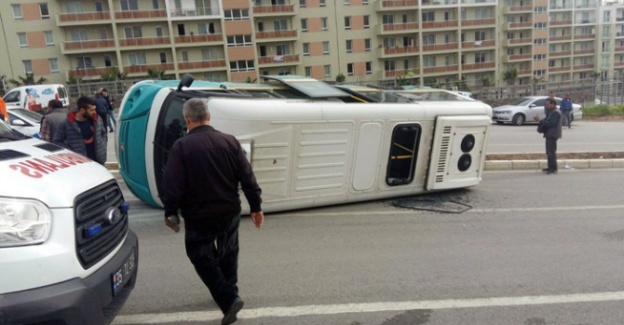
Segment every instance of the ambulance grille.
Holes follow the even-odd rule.
[[[124,200],[121,190],[115,181],[112,180],[78,196],[75,200],[74,208],[75,222],[76,251],[79,260],[84,269],[88,269],[112,252],[126,236],[128,229],[128,220],[127,215],[122,214],[122,217],[114,222],[110,222],[106,213],[109,208],[120,208]]]
[[[451,139],[452,126],[446,126],[443,130],[443,135],[441,140],[439,156],[438,157],[436,172],[436,177],[435,179],[436,183],[444,182],[445,174],[447,167],[448,156],[451,144],[450,145]]]

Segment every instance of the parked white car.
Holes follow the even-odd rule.
[[[40,138],[40,125],[43,115],[26,109],[17,108],[7,110],[9,117],[9,125],[15,130],[25,135]]]
[[[545,103],[548,96],[529,96],[519,98],[507,105],[500,106],[493,108],[492,120],[500,124],[505,123],[510,123],[516,125],[522,125],[526,123],[534,123],[534,116],[538,115],[540,119],[545,117]],[[580,104],[573,103],[572,120],[578,120],[582,118],[582,108]],[[554,97],[557,103],[557,108],[559,108],[562,99],[558,97]]]

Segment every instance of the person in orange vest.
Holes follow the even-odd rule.
[[[9,118],[7,111],[6,104],[2,98],[0,96],[0,119],[1,119],[8,122]]]

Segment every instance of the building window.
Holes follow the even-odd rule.
[[[325,65],[324,68],[324,77],[327,78],[331,78],[331,66],[329,65]]]
[[[533,57],[534,61],[545,61],[546,59],[546,55],[544,54],[540,54],[538,55],[534,55]]]
[[[365,46],[365,50],[366,52],[370,52],[371,50],[371,40],[372,39],[368,38],[364,40]]]
[[[327,31],[328,29],[328,18],[326,17],[322,17],[321,20],[321,28],[323,31]]]
[[[54,39],[53,32],[51,31],[45,31],[44,34],[47,47],[48,46],[53,46],[54,44]]]
[[[534,24],[534,28],[537,30],[541,30],[546,29],[547,24],[542,22],[543,23],[536,23]]]
[[[303,43],[303,56],[309,56],[310,54],[309,47],[309,43]]]
[[[255,69],[253,60],[240,60],[242,61],[238,61],[230,62],[230,71],[233,72],[239,72],[252,71]]]
[[[153,9],[159,9],[160,5],[159,7],[159,0],[152,0],[152,5]]]
[[[486,59],[486,53],[475,53],[475,63],[485,63]]]
[[[142,36],[142,31],[140,26],[129,26],[131,27],[126,27],[124,28],[125,36],[127,39],[134,38],[141,38]]]
[[[346,52],[348,53],[352,53],[352,40],[346,40]]]
[[[391,60],[385,60],[384,63],[384,71],[395,71],[395,62]]]
[[[366,74],[368,75],[372,74],[372,63],[371,61],[367,61],[366,64]]]
[[[482,41],[486,39],[486,36],[484,31],[477,31],[479,32],[475,32],[475,41]]]
[[[69,2],[67,3],[68,13],[83,13],[84,11],[83,3],[81,2]],[[100,2],[96,2],[96,11],[98,8],[98,3],[99,3],[100,7],[98,12],[99,12],[103,11],[101,7],[101,2]]]
[[[299,0],[300,9],[301,8],[305,8],[306,6],[306,0]]]
[[[368,5],[369,3],[369,1],[367,0],[362,0],[362,5]]]
[[[124,11],[134,11],[138,10],[138,0],[121,0],[121,10]]]
[[[210,48],[204,48],[206,49],[202,49],[202,60],[205,61],[212,61],[216,59],[217,57],[217,56],[214,49]]]
[[[424,68],[425,67],[435,67],[436,65],[436,58],[433,56],[425,56],[423,59]]]
[[[311,77],[311,67],[308,66],[304,68],[305,72],[304,73],[306,77]]]
[[[545,74],[545,70],[535,70],[533,74],[535,78],[540,78],[544,76]]]
[[[165,64],[163,63],[167,63],[167,56],[165,52],[161,52],[160,54],[159,52],[160,59],[160,63]]]
[[[148,62],[146,62],[145,54],[143,53],[130,53],[129,56],[129,63],[131,66],[138,65],[144,65]]]
[[[435,16],[434,12],[430,12],[432,11],[428,12],[423,12],[422,17],[422,21],[425,22],[431,22],[435,21]]]
[[[350,30],[351,28],[351,17],[349,16],[345,16],[344,18],[344,22],[345,28],[346,30]]]
[[[301,26],[302,32],[306,32],[308,31],[307,20],[308,19],[301,19]]]
[[[251,36],[252,35],[238,35],[234,36],[228,36],[227,39],[228,43],[228,47],[233,47],[250,46],[252,45]]]
[[[225,10],[224,15],[225,13],[225,19],[223,20],[230,21],[249,20],[249,10],[247,9],[233,9],[229,10]]]
[[[23,17],[20,5],[18,4],[12,4],[11,7],[12,7],[13,15],[14,19],[19,20],[23,19]]]
[[[103,5],[101,1],[97,1],[95,2],[96,12],[101,13],[99,12],[103,12]]]
[[[288,22],[285,20],[278,20],[274,21],[274,30],[277,31],[283,31],[288,30]]]
[[[93,68],[92,59],[91,57],[87,57],[81,56],[76,58],[77,60],[77,65],[76,67],[78,70],[83,69],[88,69]]]
[[[350,0],[343,0],[343,4],[346,5],[350,5]]]
[[[30,60],[24,60],[22,61],[23,65],[25,74],[31,74],[33,73],[32,66],[32,61]]]
[[[363,15],[363,24],[365,29],[369,29],[370,27],[370,19],[369,15],[365,15],[364,17]]]
[[[51,73],[55,73],[55,74],[60,72],[60,70],[58,65],[58,61],[56,58],[52,58],[48,60],[50,61],[49,62],[50,68]]]
[[[349,76],[353,76],[354,74],[354,70],[353,63],[348,63],[347,66],[347,75]]]
[[[18,39],[18,43],[20,48],[28,48],[28,42],[27,38],[26,33],[20,32],[22,33],[17,33]]]
[[[325,41],[322,43],[323,47],[323,54],[325,55],[329,55],[329,42],[327,41]]]
[[[104,63],[105,67],[112,67],[112,61],[110,56],[104,56]]]
[[[535,39],[534,41],[534,45],[541,46],[546,45],[546,39],[541,39],[542,38],[538,39]]]
[[[48,8],[48,4],[46,3],[41,3],[39,4],[41,17],[43,19],[50,19],[49,9]]]
[[[326,7],[326,0],[320,0],[319,3],[320,7]]]
[[[183,62],[187,62],[189,61],[188,52],[189,51],[182,51],[181,54],[181,61]]]

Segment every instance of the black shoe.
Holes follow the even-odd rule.
[[[237,321],[237,313],[243,308],[244,302],[238,297],[237,297],[223,317],[221,325],[228,325],[233,323]]]
[[[559,172],[556,170],[549,170],[545,173],[548,174],[556,174]]]
[[[550,170],[548,168],[544,168],[543,170],[542,168],[542,172],[547,172]]]

